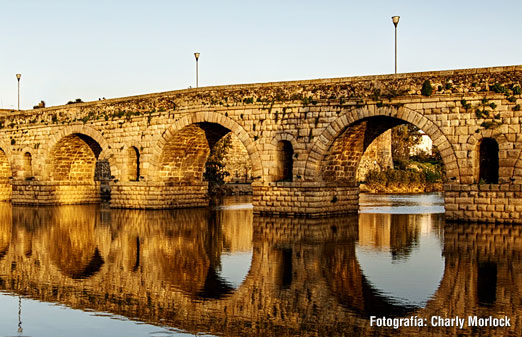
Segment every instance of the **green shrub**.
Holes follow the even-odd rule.
[[[495,83],[494,85],[490,87],[490,90],[496,93],[504,93],[506,92],[506,88],[498,83]]]
[[[431,96],[433,91],[433,88],[430,81],[429,80],[425,80],[422,86],[421,93],[422,95],[427,96]]]
[[[471,104],[469,103],[464,99],[462,99],[461,102],[462,106],[467,110],[467,109],[471,108]]]
[[[374,189],[381,190],[385,187],[388,187],[400,185],[419,185],[438,183],[443,183],[444,171],[441,163],[434,164],[428,163],[415,163],[416,166],[420,168],[420,170],[410,169],[393,169],[391,168],[383,170],[371,170],[366,177],[365,184]]]
[[[429,183],[434,183],[441,182],[442,180],[442,176],[440,172],[435,170],[427,169],[424,170],[425,177],[425,181]]]
[[[205,180],[209,181],[209,187],[213,188],[216,186],[223,185],[225,181],[225,177],[229,176],[231,174],[225,170],[225,157],[229,150],[231,145],[231,141],[230,137],[225,136],[219,141],[214,145],[208,158],[206,164],[205,171],[203,175]]]

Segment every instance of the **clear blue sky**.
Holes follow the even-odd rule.
[[[193,52],[200,51],[200,86],[307,79],[390,73],[394,72],[394,31],[391,16],[400,14],[399,33],[399,72],[407,72],[522,64],[522,1],[423,1],[415,0],[351,1],[347,0],[299,1],[244,1],[90,0],[0,0],[0,42],[0,107],[16,108],[16,73],[21,73],[22,110],[29,108],[44,99],[48,106],[64,104],[69,100],[81,98],[85,101],[180,89],[195,85],[195,63]]]

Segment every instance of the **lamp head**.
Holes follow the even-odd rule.
[[[195,52],[194,54],[196,61],[199,59],[200,53],[199,52]]]
[[[21,74],[16,74],[16,77],[19,81],[21,77]]]
[[[392,19],[394,25],[396,28],[399,22],[400,16],[393,16]]]

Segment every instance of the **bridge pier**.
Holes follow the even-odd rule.
[[[84,183],[62,181],[64,182],[46,182],[31,180],[14,180],[11,182],[12,188],[11,200],[13,205],[56,205],[79,204],[87,204],[98,203],[100,200],[100,182]]]
[[[333,186],[322,183],[310,182],[274,182],[266,184],[256,183],[253,184],[253,198],[254,214],[267,215],[299,216],[316,217],[355,213],[358,211],[358,206],[359,190],[358,186]]]
[[[444,184],[445,199],[446,220],[466,222],[513,223],[522,223],[522,184]]]
[[[291,182],[266,183],[253,183],[253,205],[255,214],[270,215],[320,217],[344,214],[357,213],[359,191],[358,187],[348,186],[327,186],[317,183]],[[120,182],[111,184],[111,208],[158,209],[204,207],[209,205],[208,186],[207,182],[196,184],[176,184],[133,182]]]
[[[209,205],[208,188],[208,182],[203,182],[190,184],[186,183],[176,183],[134,182],[119,182],[111,184],[111,207],[118,208],[145,209],[158,209],[181,208],[204,207]]]
[[[312,182],[280,182],[264,183],[254,182],[253,187],[253,199],[254,213],[261,215],[321,217],[353,213],[358,212],[359,192],[358,186],[333,186]],[[522,184],[444,184],[446,220],[464,222],[522,223]],[[189,184],[172,184],[145,182],[120,182],[111,184],[111,208],[157,209],[205,207],[209,204],[207,183]],[[26,180],[11,180],[12,189],[11,198],[13,205],[57,205],[98,203],[100,199],[100,183],[45,182]]]

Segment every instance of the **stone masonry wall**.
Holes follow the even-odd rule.
[[[117,208],[150,209],[184,208],[208,206],[209,200],[207,191],[208,187],[208,183],[190,184],[180,184],[172,185],[159,183],[155,184],[149,183],[145,186],[137,182],[125,182],[114,184],[112,188],[112,199],[111,206]]]
[[[364,181],[368,173],[373,170],[380,170],[388,168],[393,168],[393,163],[391,147],[391,141],[392,133],[390,129],[376,138],[365,151],[360,161],[357,171],[356,177],[357,181]]]
[[[322,176],[325,158],[331,158],[334,143],[346,132],[360,139],[372,139],[394,124],[406,122],[414,124],[426,133],[441,152],[449,183],[467,185],[478,184],[478,148],[483,138],[493,138],[499,145],[499,185],[522,185],[522,164],[521,99],[522,66],[505,67],[287,82],[213,87],[175,91],[16,112],[0,111],[0,148],[7,156],[11,169],[13,186],[23,185],[28,168],[23,159],[26,152],[31,155],[33,180],[27,188],[41,189],[50,184],[60,185],[52,175],[57,164],[52,155],[60,141],[74,134],[90,146],[97,161],[107,161],[110,167],[114,206],[120,205],[134,193],[165,183],[161,168],[180,158],[167,162],[162,161],[184,128],[205,123],[205,137],[214,139],[226,130],[233,132],[245,147],[252,165],[252,176],[260,194],[279,187],[273,184],[277,173],[277,142],[290,141],[294,152],[292,179],[284,188],[291,194],[301,193],[305,182],[318,187],[307,194],[311,198],[327,198],[321,203],[291,199],[286,207],[301,208],[304,213],[350,212],[354,210],[352,203],[337,202],[333,207],[329,203],[334,194],[321,191],[331,185],[348,189],[357,187],[355,179],[345,179],[336,173],[328,176],[328,182]],[[131,188],[117,188],[127,180],[128,150],[132,146],[139,151],[141,179]],[[424,81],[430,81],[434,90],[430,97],[421,93]],[[260,195],[254,198],[254,208],[277,207],[278,202],[273,200],[273,206],[258,204],[264,197]],[[343,153],[342,158],[354,158],[352,167],[356,167],[362,153]],[[358,130],[352,127],[366,122],[373,130]],[[204,165],[204,160],[195,160],[193,168],[197,170]],[[508,206],[504,211],[506,218],[517,213]],[[13,203],[27,202],[17,194],[13,196]],[[167,200],[163,204],[175,206],[176,200]],[[83,156],[83,162],[92,161],[92,157]],[[180,154],[191,148],[187,143]],[[447,199],[450,208],[455,206]],[[40,203],[38,198],[32,202]]]
[[[520,223],[522,223],[522,185],[518,184],[472,184],[468,185],[450,184],[444,185],[445,195],[445,199],[446,219],[450,220],[480,222]]]
[[[295,184],[284,182],[271,183],[269,186],[259,186],[254,183],[253,192],[254,214],[276,216],[281,215],[297,217],[304,216],[310,216],[314,217],[323,216],[330,216],[357,212],[358,208],[359,191],[358,187],[342,187],[322,186],[317,184],[301,183],[297,188]]]
[[[56,205],[79,204],[88,204],[100,202],[100,183],[81,183],[77,182],[73,183],[65,182],[48,182],[22,181],[13,182],[12,189],[12,200],[21,205]]]

